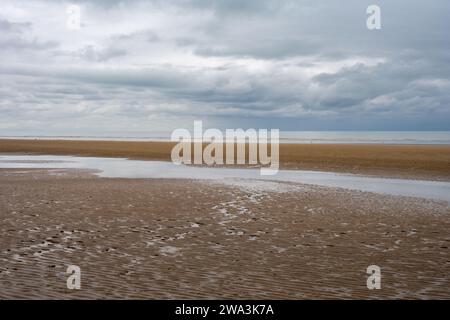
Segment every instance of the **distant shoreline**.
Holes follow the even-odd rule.
[[[450,145],[409,145],[387,144],[288,144],[280,143],[280,168],[350,173],[401,178],[450,181]],[[120,157],[138,160],[150,160],[171,161],[170,154],[175,143],[171,142],[125,141],[71,140],[0,139],[0,153],[40,154],[57,155],[70,155],[100,157]]]
[[[291,144],[378,144],[387,145],[391,144],[396,145],[450,145],[450,131],[280,131],[280,143]],[[0,136],[0,139],[15,140],[57,140],[96,141],[115,141],[148,142],[171,142],[171,132],[151,132],[147,134],[139,134],[117,135],[113,134],[107,135],[67,135],[63,136],[51,135],[26,135],[18,136],[10,135]]]

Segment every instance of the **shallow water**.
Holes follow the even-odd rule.
[[[394,195],[417,197],[438,200],[450,201],[450,183],[446,182],[366,177],[357,175],[325,172],[294,170],[281,170],[274,176],[260,176],[260,169],[228,168],[196,167],[192,166],[176,165],[170,162],[129,160],[122,158],[109,158],[60,156],[2,155],[0,159],[0,168],[9,168],[88,169],[96,170],[96,174],[101,177],[118,178],[163,178],[194,179],[220,181],[225,181],[232,184],[233,181],[252,180],[258,183],[266,181],[291,182],[321,186],[332,187]]]

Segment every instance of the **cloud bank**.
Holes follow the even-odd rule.
[[[167,130],[191,124],[194,119],[203,120],[208,126],[223,127],[279,128],[285,130],[450,130],[450,44],[448,40],[450,1],[436,0],[431,4],[421,1],[375,1],[381,8],[382,30],[366,29],[366,9],[373,1],[350,0],[345,2],[331,1],[226,0],[128,1],[81,1],[65,2],[46,0],[17,1],[3,0],[0,17],[0,134],[76,134],[106,132],[122,133]],[[81,29],[72,31],[66,27],[68,16],[66,9],[71,3],[81,7]]]

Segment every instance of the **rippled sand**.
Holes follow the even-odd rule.
[[[251,183],[247,181],[235,184],[172,180],[104,179],[95,177],[84,171],[3,169],[0,173],[0,298],[142,298],[161,299],[184,298],[291,299],[314,298],[450,298],[450,209],[448,204],[419,199],[384,196],[367,193],[272,182]],[[366,267],[373,264],[380,265],[382,273],[382,290],[368,290],[366,286]],[[67,290],[65,270],[69,264],[81,267],[81,290]]]

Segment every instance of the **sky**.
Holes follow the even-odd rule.
[[[66,2],[53,0],[0,0],[0,135],[38,135],[129,134],[171,130],[181,127],[192,127],[194,120],[203,120],[205,127],[226,128],[260,128],[301,131],[306,130],[450,130],[450,1],[389,0],[305,1],[259,0],[176,0],[131,1],[107,0]],[[368,5],[377,4],[381,10],[381,30],[369,30],[366,25]],[[80,7],[80,29],[72,29],[67,24],[72,15],[66,11],[71,4]]]

